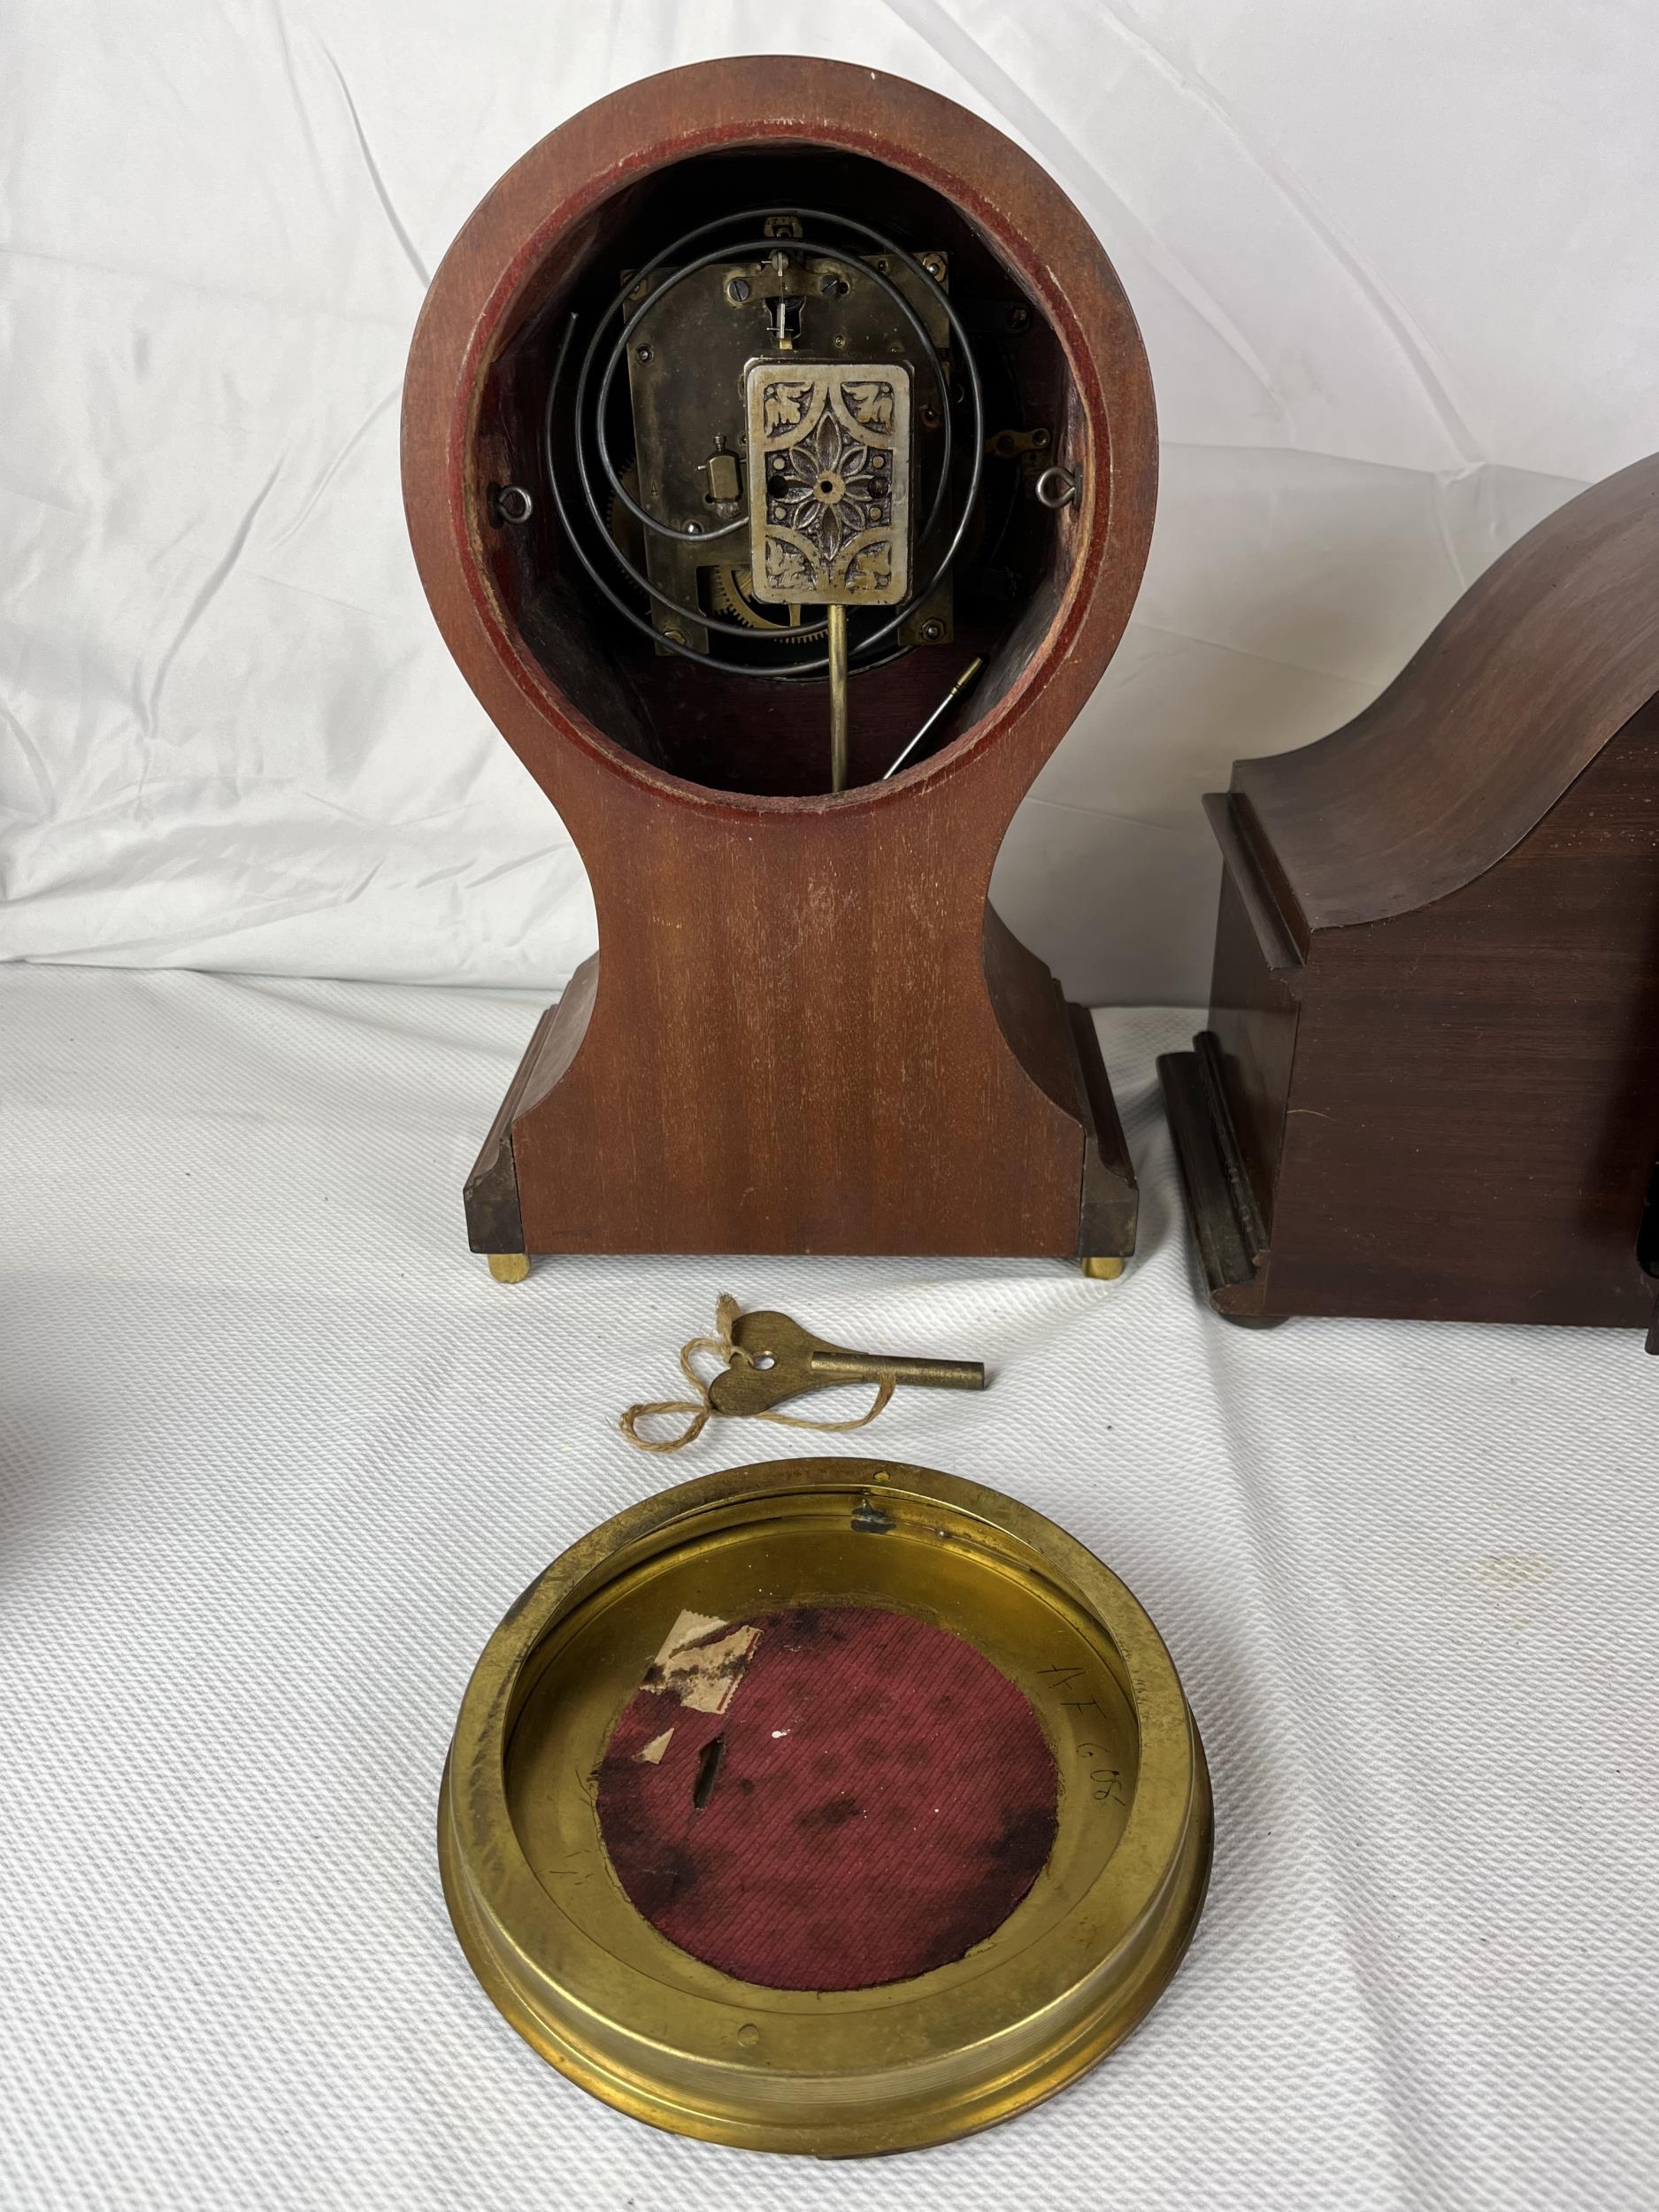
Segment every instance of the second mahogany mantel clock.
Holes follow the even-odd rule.
[[[1116,275],[1083,217],[1030,158],[979,119],[927,92],[859,67],[766,57],[680,69],[598,102],[512,166],[465,227],[434,279],[411,352],[403,425],[405,503],[424,588],[461,671],[566,824],[593,879],[600,945],[537,1028],[465,1191],[470,1241],[511,1279],[534,1253],[641,1251],[1068,1256],[1114,1274],[1134,1243],[1136,1187],[1092,1025],[988,904],[992,864],[1018,801],[1095,686],[1124,628],[1146,558],[1156,489],[1156,419],[1143,347]]]

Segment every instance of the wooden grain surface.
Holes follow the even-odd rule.
[[[1659,457],[1639,464],[1571,503],[1493,565],[1371,711],[1331,739],[1276,760],[1239,763],[1231,795],[1210,802],[1226,860],[1210,1013],[1232,1137],[1270,1233],[1251,1279],[1211,1282],[1212,1303],[1239,1317],[1355,1314],[1647,1326],[1659,1291],[1637,1254],[1659,1144]],[[1192,1193],[1222,1190],[1213,1167],[1225,1134],[1198,1125],[1195,1081],[1176,1071]]]
[[[1092,690],[1121,635],[1145,561],[1156,490],[1156,422],[1143,348],[1117,277],[1081,215],[1026,156],[979,119],[932,94],[866,70],[801,59],[753,58],[678,70],[600,102],[553,133],[508,173],[462,231],[434,280],[411,349],[403,409],[404,488],[411,538],[433,612],[469,684],[564,818],[592,878],[601,944],[594,993],[559,1078],[512,1120],[511,1154],[529,1249],[1075,1252],[1091,1117],[1070,1048],[1064,1010],[1040,964],[1002,963],[994,987],[983,956],[991,866],[1018,800]],[[1053,325],[1074,390],[1065,451],[1082,488],[1059,525],[1055,603],[1042,627],[985,687],[972,726],[915,771],[833,797],[748,795],[693,784],[627,749],[580,710],[528,647],[490,574],[480,516],[491,457],[475,449],[480,391],[498,349],[590,246],[617,192],[667,165],[714,148],[821,146],[878,158],[953,201]]]
[[[1659,713],[1649,706],[1634,718],[1509,857],[1444,901],[1407,915],[1318,936],[1310,964],[1274,1212],[1268,1311],[1397,1313],[1645,1327],[1659,1296],[1659,1284],[1638,1264],[1637,1237],[1659,1142]]]
[[[1304,950],[1314,931],[1379,919],[1424,906],[1460,888],[1511,851],[1638,709],[1659,689],[1659,596],[1654,565],[1659,541],[1659,455],[1640,461],[1568,503],[1497,560],[1459,601],[1398,678],[1356,720],[1310,747],[1235,765],[1232,789],[1250,809],[1293,895],[1288,918]]]

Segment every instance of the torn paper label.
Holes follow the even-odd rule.
[[[733,1626],[716,1617],[682,1610],[642,1679],[645,1687],[674,1695],[683,1706],[718,1716],[726,1710],[762,1631],[756,1625]]]

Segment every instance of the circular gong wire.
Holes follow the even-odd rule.
[[[626,322],[612,345],[601,381],[594,419],[595,444],[617,497],[651,531],[687,542],[703,543],[748,526],[748,515],[716,532],[682,531],[652,516],[627,494],[608,450],[604,433],[604,419],[618,366],[641,321],[657,310],[672,289],[705,267],[730,259],[733,254],[762,250],[768,242],[763,238],[733,241],[677,270]],[[605,530],[605,515],[594,485],[580,428],[587,414],[587,389],[603,325],[603,319],[587,349],[578,380],[575,406],[578,432],[576,448],[579,480],[596,527]],[[709,616],[655,588],[618,548],[615,558],[628,578],[664,606],[719,634],[751,638],[754,634],[742,626]],[[920,319],[889,280],[872,272],[905,312],[931,356],[931,342]],[[946,489],[950,448],[948,441],[926,527],[933,524]],[[935,364],[935,373],[944,403],[945,422],[949,425],[949,395]],[[780,627],[777,636],[801,636],[806,626]],[[671,254],[687,242],[683,238],[666,250]],[[885,631],[866,637],[865,645],[877,641]],[[887,628],[896,627],[902,613]],[[939,580],[937,572],[926,589]]]
[[[646,526],[687,541],[705,541],[744,526],[747,517],[717,533],[678,532],[635,503],[621,482],[605,443],[603,422],[616,370],[636,330],[675,285],[703,269],[741,252],[763,252],[780,242],[764,238],[729,242],[678,271],[629,318],[611,347],[595,411],[595,442],[604,469],[618,495]],[[958,553],[978,495],[983,439],[982,405],[976,365],[962,323],[941,292],[941,303],[967,365],[974,403],[974,465],[956,533],[924,587],[907,603],[933,590]],[[895,301],[915,331],[933,369],[941,398],[944,442],[936,487],[922,534],[933,527],[948,488],[953,449],[950,396],[926,330],[908,300],[880,270],[868,272]],[[580,480],[596,526],[604,531],[606,520],[594,489],[580,429],[586,416],[586,393],[604,320],[603,317],[584,357],[576,395],[576,451]],[[616,549],[616,559],[629,579],[664,607],[718,634],[753,639],[749,628],[711,618],[658,590]],[[780,211],[741,210],[681,235],[659,252],[634,280],[633,287],[704,236]],[[932,280],[905,250],[871,226],[826,211],[804,208],[789,212],[853,231],[910,265],[924,286]],[[827,668],[827,657],[801,663],[753,668],[711,656],[693,654],[693,657],[741,673],[765,676],[803,675]],[[870,650],[900,626],[903,609],[859,641],[852,655],[868,667]],[[834,250],[805,239],[789,242],[803,250],[833,254]],[[806,626],[780,627],[777,637],[801,636]],[[647,624],[654,639],[661,634]]]
[[[543,463],[559,520],[584,570],[608,603],[636,629],[678,657],[739,675],[774,680],[812,676],[828,669],[827,656],[782,664],[750,664],[674,643],[620,595],[602,572],[572,525],[555,465],[554,429],[556,402],[577,324],[573,315],[568,321],[549,380],[543,422]],[[725,245],[678,271],[627,319],[611,347],[601,384],[594,440],[616,494],[645,526],[680,540],[709,543],[746,525],[748,517],[710,533],[678,531],[638,506],[620,482],[603,437],[603,417],[618,365],[635,330],[675,283],[735,253],[778,250],[780,241],[764,238]],[[754,632],[677,601],[653,585],[611,540],[592,479],[583,434],[587,393],[604,323],[628,296],[622,294],[601,315],[583,358],[576,395],[573,442],[579,478],[588,510],[618,566],[649,598],[706,629],[753,642]],[[972,466],[961,512],[950,540],[925,585],[906,602],[907,607],[933,590],[958,556],[978,499],[983,467],[983,401],[978,367],[964,326],[947,295],[939,296],[965,366],[972,415]],[[850,231],[905,264],[925,285],[933,281],[911,255],[874,227],[826,210],[742,210],[684,234],[660,251],[631,281],[630,291],[661,265],[711,233],[785,212]],[[880,271],[869,273],[897,304],[923,342],[941,396],[944,440],[938,477],[922,534],[933,528],[947,492],[954,449],[950,395],[930,338],[910,301]],[[904,618],[904,608],[856,644],[851,657],[863,668],[879,667],[902,656],[907,646],[875,657],[871,650],[894,634]],[[833,257],[836,249],[803,239],[787,242],[799,250]],[[780,639],[806,634],[802,625],[772,633]]]

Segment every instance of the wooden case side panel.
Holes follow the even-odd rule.
[[[983,933],[983,960],[987,993],[1003,1039],[1032,1079],[1054,1104],[1081,1125],[1082,1107],[1079,1095],[1079,1075],[1063,999],[1050,969],[1014,935],[992,905],[987,902]]]
[[[513,1141],[514,1127],[556,1085],[573,1060],[586,1033],[597,987],[598,956],[595,953],[577,966],[559,1001],[541,1014],[463,1191],[471,1249],[489,1253],[518,1253],[526,1249]]]
[[[1652,702],[1631,720],[1510,857],[1459,892],[1419,912],[1317,936],[1310,963],[1275,1210],[1268,1311],[1646,1325],[1659,1286],[1637,1263],[1637,1238],[1659,1141],[1659,717]]]
[[[1271,1243],[1274,1200],[1295,1057],[1299,1006],[1284,977],[1269,965],[1231,867],[1223,875],[1212,981],[1210,1028],[1216,1040],[1225,1089],[1242,1160],[1263,1223]]]
[[[1077,1251],[1080,1258],[1129,1257],[1134,1251],[1138,1236],[1139,1197],[1135,1173],[1091,1012],[1086,1007],[1061,1001],[1072,1046],[1085,1120],[1083,1170]]]

